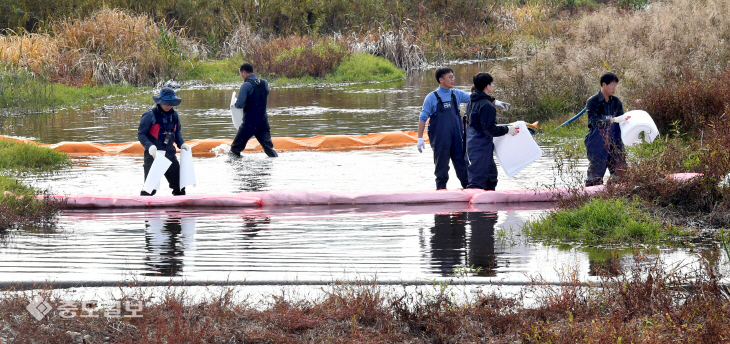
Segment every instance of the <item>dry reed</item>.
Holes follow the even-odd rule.
[[[513,104],[528,110],[521,114],[530,120],[547,117],[563,116],[581,109],[587,98],[599,89],[598,78],[609,69],[621,78],[617,95],[628,105],[640,95],[643,88],[678,81],[684,71],[692,70],[700,77],[708,77],[726,70],[730,64],[730,18],[724,14],[730,12],[730,3],[720,0],[710,0],[699,2],[688,0],[670,0],[652,3],[641,10],[628,12],[611,7],[606,7],[586,16],[563,37],[554,37],[544,46],[538,41],[521,39],[516,42],[512,50],[513,55],[527,61],[507,69],[494,68],[497,78],[510,82],[505,88],[513,90]],[[561,102],[560,106],[547,107],[544,113],[538,113],[546,98],[556,98]]]
[[[4,64],[29,70],[40,75],[49,68],[53,68],[56,61],[59,57],[58,41],[46,34],[29,33],[24,31],[19,34],[8,31],[9,35],[0,35],[0,61]]]

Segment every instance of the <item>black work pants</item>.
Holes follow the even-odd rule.
[[[247,143],[254,135],[265,152],[269,157],[277,157],[278,155],[273,145],[270,132],[268,125],[258,127],[250,125],[248,127],[245,122],[239,127],[236,137],[235,137],[231,146],[231,152],[235,154],[239,154],[244,150]]]

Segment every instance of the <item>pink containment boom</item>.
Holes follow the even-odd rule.
[[[409,204],[442,203],[460,202],[474,204],[516,203],[529,202],[549,202],[575,191],[584,192],[591,195],[603,191],[604,185],[577,189],[560,188],[552,189],[533,189],[494,191],[486,191],[478,189],[402,192],[383,192],[357,193],[317,191],[282,191],[242,192],[238,194],[216,195],[156,196],[108,196],[90,195],[68,196],[50,196],[59,199],[67,199],[67,208],[113,208],[136,207],[177,207],[184,208],[207,207],[243,207],[254,208],[263,206],[306,205]],[[700,175],[693,173],[684,173],[667,176],[671,179],[681,181],[690,179]]]

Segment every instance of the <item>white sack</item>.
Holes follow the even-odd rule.
[[[180,170],[180,189],[191,185],[196,187],[196,180],[193,165],[192,149],[186,150],[181,149]]]
[[[235,104],[237,100],[236,94],[237,93],[233,92],[231,101],[230,105],[232,121],[234,126],[237,131],[243,122],[243,115],[244,117],[243,109],[235,107]]]
[[[619,124],[621,132],[621,138],[625,146],[631,146],[639,140],[639,136],[643,131],[645,141],[650,143],[654,141],[659,134],[659,131],[653,120],[649,114],[642,110],[635,110],[624,113],[631,118]]]
[[[150,193],[157,188],[159,188],[160,182],[162,177],[172,163],[170,160],[165,157],[165,150],[156,152],[156,156],[147,176],[147,178],[144,183],[143,190]]]
[[[519,133],[513,136],[508,134],[498,137],[493,138],[495,154],[502,168],[509,178],[513,177],[516,174],[531,163],[538,159],[542,156],[542,150],[537,144],[528,130],[524,121],[518,121],[511,124],[519,128]]]

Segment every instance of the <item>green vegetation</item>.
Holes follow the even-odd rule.
[[[22,143],[2,138],[0,142],[0,230],[16,227],[38,227],[45,228],[52,226],[55,216],[62,205],[59,201],[37,197],[44,192],[23,184],[16,179],[14,175],[21,175],[25,172],[50,171],[70,164],[70,160],[66,154],[60,153],[48,148],[29,143]]]
[[[621,199],[594,199],[578,208],[554,211],[537,221],[527,223],[523,228],[531,237],[551,241],[579,241],[588,244],[623,243],[638,243],[657,242],[678,236],[685,236],[690,234],[675,227],[665,226],[653,219],[643,210],[638,202]]]
[[[129,85],[116,84],[91,86],[87,85],[79,87],[58,83],[52,83],[42,77],[15,67],[6,66],[0,72],[0,116],[3,111],[21,114],[29,114],[62,107],[68,107],[85,106],[99,103],[111,97],[139,95],[143,93],[140,88]]]
[[[182,76],[181,80],[199,80],[208,83],[227,83],[240,82],[242,81],[239,75],[238,70],[242,59],[240,56],[235,58],[229,58],[218,60],[212,60],[197,62],[193,63],[192,67],[186,70]]]
[[[33,171],[48,171],[66,166],[71,162],[67,155],[48,148],[29,143],[22,143],[7,139],[0,139],[0,170]]]
[[[381,81],[389,81],[405,79],[405,72],[397,67],[391,62],[383,58],[362,53],[360,54],[355,54],[345,58],[335,69],[333,73],[327,77],[327,81],[344,82],[358,82]]]

